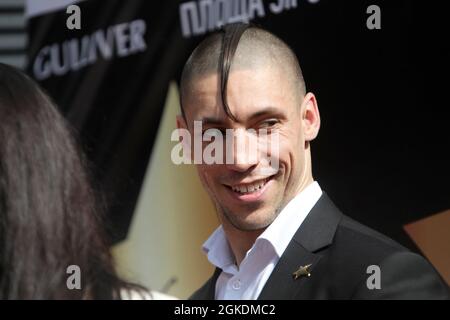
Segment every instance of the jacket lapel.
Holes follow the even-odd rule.
[[[303,284],[309,280],[308,277],[304,276],[297,279],[294,279],[293,273],[301,266],[305,266],[311,264],[311,268],[307,269],[311,272],[311,276],[314,276],[314,268],[320,259],[320,255],[311,253],[305,249],[295,241],[291,241],[291,242],[272,273],[257,300],[286,300],[293,299],[298,289]]]
[[[311,274],[311,278],[315,276],[314,269],[319,262],[321,258],[319,251],[331,244],[337,227],[342,216],[341,212],[337,209],[327,195],[323,194],[299,228],[283,254],[264,287],[258,299],[262,300],[283,299],[294,299],[301,288],[311,280],[308,276],[304,276],[294,280],[293,273],[299,269],[299,267],[311,264],[309,270]]]

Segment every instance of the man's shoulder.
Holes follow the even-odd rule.
[[[399,253],[407,253],[414,254],[407,248],[385,235],[365,225],[360,223],[343,214],[337,228],[331,245],[327,250],[330,257],[330,262],[335,263],[339,267],[347,266],[348,268],[358,270],[358,273],[366,270],[368,265],[378,265],[383,261],[393,255]]]
[[[336,231],[336,240],[350,243],[350,245],[356,249],[367,251],[367,248],[374,249],[372,253],[379,255],[389,254],[394,252],[405,251],[411,251],[394,240],[383,234],[365,225],[354,220],[346,215],[343,215]]]
[[[332,245],[329,249],[329,263],[336,272],[336,283],[346,283],[350,285],[348,292],[352,298],[361,299],[425,299],[429,298],[433,299],[448,298],[448,288],[428,261],[420,255],[413,252],[387,236],[343,215],[335,234],[335,238]],[[366,283],[368,278],[375,269],[381,273],[381,290],[369,290]]]

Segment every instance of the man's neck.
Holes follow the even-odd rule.
[[[251,248],[255,242],[258,237],[263,233],[265,229],[263,229],[252,231],[242,231],[237,229],[233,226],[223,221],[222,225],[232,252],[235,258],[236,265],[239,267],[241,263],[244,259],[247,253]]]

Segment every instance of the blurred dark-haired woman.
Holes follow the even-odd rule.
[[[130,284],[120,279],[116,274],[103,230],[96,197],[86,172],[86,162],[65,120],[48,97],[33,80],[15,68],[0,63],[0,299],[126,299],[140,296],[145,299],[151,294],[139,286]],[[68,288],[68,267],[75,265],[80,270],[81,288]]]

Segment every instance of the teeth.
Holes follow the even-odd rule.
[[[241,185],[233,186],[231,187],[233,191],[238,192],[242,194],[251,193],[259,190],[264,186],[267,181],[268,180],[264,179],[255,182],[251,184]]]

